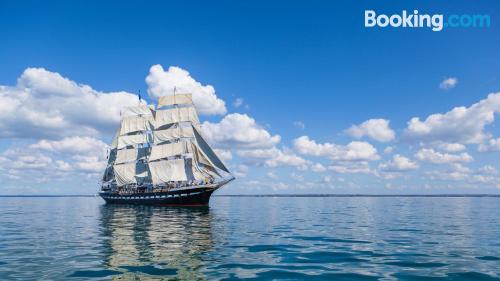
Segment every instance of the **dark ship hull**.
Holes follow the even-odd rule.
[[[109,204],[127,204],[144,205],[167,206],[208,206],[210,198],[213,192],[222,185],[217,184],[215,185],[209,185],[201,187],[184,188],[166,191],[145,193],[122,194],[106,192],[101,192],[99,195]]]

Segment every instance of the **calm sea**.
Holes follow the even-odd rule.
[[[105,205],[100,198],[80,197],[76,198],[0,198],[0,280],[162,280],[177,279],[200,280],[242,279],[335,280],[498,280],[500,275],[500,198],[330,197],[213,197],[209,208],[200,209]]]

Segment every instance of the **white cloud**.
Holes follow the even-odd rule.
[[[480,168],[479,168],[477,172],[481,174],[490,174],[494,175],[498,173],[497,169],[493,166],[489,165],[486,165]]]
[[[272,135],[266,130],[257,124],[254,119],[245,114],[233,113],[227,115],[218,123],[212,123],[207,121],[203,123],[202,128],[204,135],[210,143],[217,147],[224,148],[240,149],[261,148],[271,148],[280,142],[281,138],[279,135]]]
[[[417,163],[413,161],[406,157],[397,154],[393,156],[393,159],[385,163],[383,163],[379,165],[379,169],[386,172],[397,172],[413,170],[417,169],[419,167]]]
[[[445,180],[445,181],[449,180],[458,181],[462,181],[466,180],[469,176],[468,174],[458,171],[429,171],[425,173],[430,179],[437,180]]]
[[[266,174],[267,176],[268,177],[275,180],[279,178],[277,174],[273,171],[270,171]]]
[[[80,156],[78,155],[73,157],[73,160],[75,160],[74,167],[75,167],[75,171],[81,172],[94,173],[98,174],[103,173],[104,170],[106,166],[106,162],[101,158],[97,156]]]
[[[55,153],[60,157],[71,159],[70,163],[63,161],[58,163],[65,171],[99,173],[103,172],[106,165],[106,153],[108,145],[98,139],[90,137],[67,137],[57,141],[43,140],[29,146],[30,149]]]
[[[418,160],[432,163],[437,164],[445,164],[461,162],[470,162],[474,159],[467,153],[455,154],[444,153],[438,152],[433,149],[423,148],[418,151],[415,156]]]
[[[439,113],[430,115],[423,122],[417,117],[412,118],[408,123],[405,133],[405,137],[411,140],[428,141],[428,142],[437,141],[455,143],[481,143],[486,139],[490,138],[489,134],[485,133],[484,129],[486,125],[491,124],[494,120],[494,114],[500,112],[500,93],[489,94],[488,97],[469,107],[456,107],[450,111],[443,114]]]
[[[460,181],[475,185],[482,184],[488,186],[499,188],[500,186],[500,178],[497,177],[497,172],[495,168],[491,166],[484,166],[480,168],[474,172],[469,167],[465,167],[458,163],[450,165],[450,169],[445,170],[429,171],[425,173],[430,179],[437,180],[445,180]]]
[[[305,128],[305,124],[301,121],[296,121],[294,122],[293,123],[294,127],[295,127],[299,129],[304,130]]]
[[[304,176],[300,174],[298,174],[294,172],[293,171],[290,175],[290,176],[294,181],[298,181],[300,182],[304,181]]]
[[[0,155],[0,177],[2,178],[2,182],[14,181],[17,187],[23,184],[28,184],[33,185],[50,181],[60,181],[64,179],[68,179],[68,170],[71,170],[71,166],[67,163],[61,160],[56,160],[56,161],[49,156],[38,151],[29,149],[9,148]]]
[[[139,102],[137,96],[126,92],[114,92],[106,93],[97,91],[86,85],[77,83],[62,76],[58,73],[48,71],[42,68],[27,68],[19,78],[15,86],[0,86],[0,137],[9,138],[45,138],[54,139],[67,136],[95,136],[111,134],[115,130],[120,119],[120,109],[125,106],[135,105]]]
[[[493,139],[489,139],[486,143],[483,143],[478,146],[478,150],[481,152],[496,151],[500,151],[500,138],[495,138],[497,139],[491,138]]]
[[[327,167],[327,169],[338,173],[345,174],[373,174],[373,172],[370,168],[368,162],[364,161],[360,162],[344,162],[336,163]]]
[[[13,149],[8,149],[1,154],[0,158],[1,168],[5,170],[41,170],[50,167],[53,161],[50,157],[39,152],[32,151],[15,148],[11,148]]]
[[[344,146],[330,143],[317,143],[309,138],[308,136],[302,136],[294,140],[294,148],[301,154],[313,156],[320,156],[327,157],[335,161],[356,161],[377,160],[380,158],[375,148],[370,144],[366,142],[354,141]]]
[[[104,155],[105,152],[108,145],[98,139],[90,137],[67,137],[57,141],[45,140],[41,140],[36,143],[29,146],[30,148],[43,150],[47,151],[58,152],[62,152],[70,154],[87,153],[92,153],[95,155]]]
[[[393,152],[394,148],[395,147],[389,146],[385,148],[383,152],[385,153],[383,154],[389,154]]]
[[[458,79],[453,77],[449,77],[451,78],[447,78],[442,81],[439,86],[440,88],[445,90],[453,88],[458,84]]]
[[[149,74],[146,78],[146,82],[148,86],[148,92],[151,98],[155,99],[155,100],[162,96],[173,95],[175,87],[177,93],[191,93],[193,96],[193,101],[199,113],[208,115],[225,114],[227,111],[225,106],[225,102],[217,97],[214,87],[210,85],[203,85],[191,77],[189,72],[181,68],[173,66],[169,67],[166,72],[160,64],[151,66]]]
[[[439,148],[445,151],[450,152],[458,152],[463,151],[466,149],[465,145],[458,143],[442,143],[438,145]]]
[[[297,167],[301,169],[307,169],[307,167],[310,163],[310,161],[306,160],[299,156],[298,156],[288,149],[283,149],[283,150],[273,147],[274,148],[266,149],[240,150],[236,153],[240,156],[247,159],[256,164],[262,163],[268,167],[289,166],[293,166]]]
[[[215,152],[223,162],[226,162],[232,159],[232,154],[230,150],[218,149],[214,149]]]
[[[244,101],[244,99],[242,98],[236,98],[234,102],[233,101],[233,106],[236,108],[238,108],[243,105]]]
[[[383,119],[370,119],[358,125],[354,125],[345,131],[349,136],[356,138],[361,138],[365,136],[380,142],[387,142],[391,141],[395,139],[395,132],[391,129],[389,125],[390,121]]]
[[[242,178],[247,176],[249,170],[248,166],[247,166],[243,164],[238,164],[233,171],[233,175],[237,178]]]
[[[316,164],[312,164],[311,167],[310,167],[313,172],[317,172],[320,173],[326,171],[326,166],[325,168],[322,164],[318,163],[314,163]]]
[[[11,179],[18,176],[18,180],[27,182],[70,181],[79,176],[92,176],[95,180],[102,173],[106,165],[106,153],[107,145],[98,139],[87,137],[69,137],[57,141],[45,140],[41,140],[36,143],[22,147],[17,147],[9,148],[0,155],[0,171],[3,171],[3,175]]]

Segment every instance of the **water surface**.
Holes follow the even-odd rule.
[[[0,280],[167,280],[171,279],[210,280],[240,279],[337,280],[500,280],[500,198],[350,197],[213,197],[209,208],[177,208],[105,205],[99,197],[71,198],[0,198]]]

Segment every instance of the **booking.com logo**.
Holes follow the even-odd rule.
[[[490,27],[491,20],[489,15],[481,14],[463,14],[459,15],[455,14],[449,15],[445,17],[443,14],[435,14],[431,15],[427,14],[419,14],[419,10],[414,10],[413,13],[409,13],[404,9],[401,14],[395,14],[391,15],[381,14],[377,15],[374,10],[365,10],[365,27],[369,28],[378,27],[386,28],[384,27],[420,28],[430,28],[434,31],[441,31],[445,28],[481,28]]]

